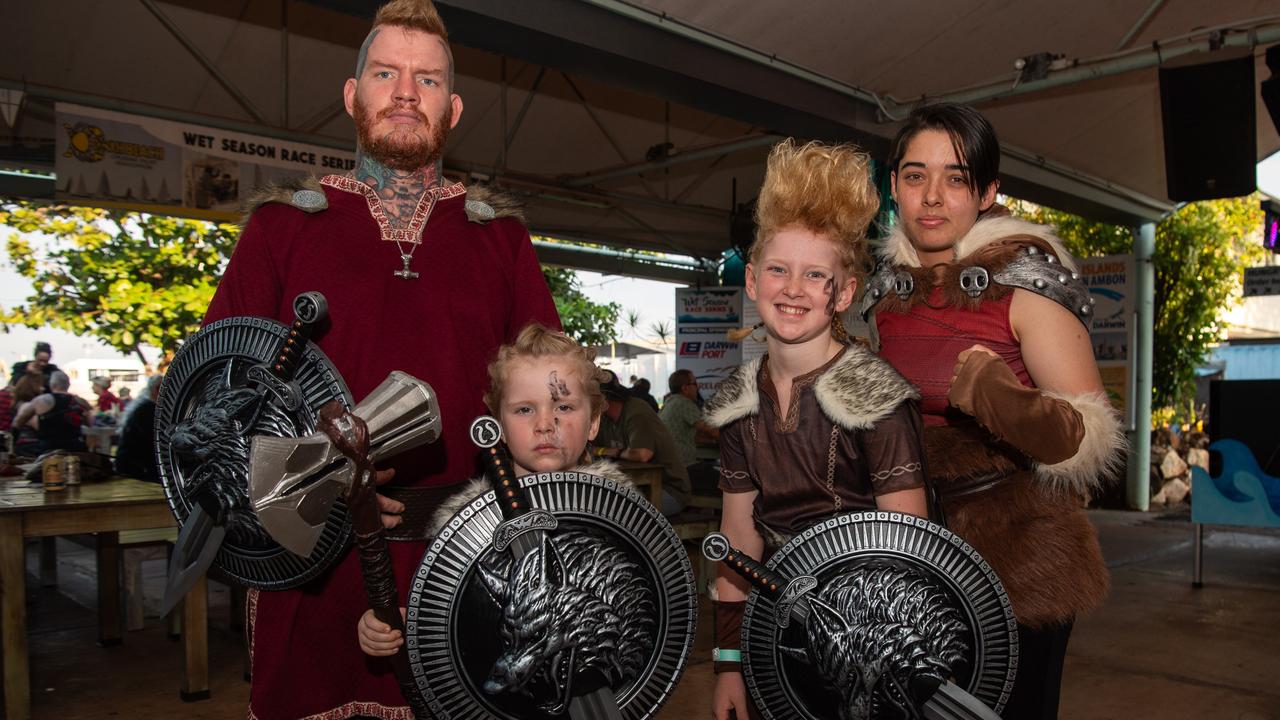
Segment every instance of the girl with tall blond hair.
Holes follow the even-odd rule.
[[[757,231],[746,272],[746,292],[758,309],[767,338],[768,354],[739,368],[707,406],[707,423],[720,429],[721,485],[724,494],[721,530],[735,547],[762,561],[795,534],[834,514],[876,508],[927,515],[925,477],[921,462],[921,423],[914,389],[884,361],[848,338],[839,315],[850,306],[867,267],[866,231],[879,206],[866,155],[848,145],[797,144],[789,139],[772,149],[757,209]],[[716,583],[715,719],[755,716],[757,712],[748,700],[740,665],[740,631],[748,588],[740,577],[722,568]]]

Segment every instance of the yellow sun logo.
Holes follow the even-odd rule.
[[[67,150],[64,154],[65,157],[72,157],[83,162],[97,162],[103,160],[105,155],[102,148],[105,135],[100,127],[81,122],[74,125],[64,124],[64,128],[69,136],[69,145]]]

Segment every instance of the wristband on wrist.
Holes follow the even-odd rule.
[[[714,662],[732,662],[741,663],[741,652],[737,649],[723,649],[713,647],[712,658]]]

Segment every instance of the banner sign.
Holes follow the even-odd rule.
[[[1244,275],[1243,297],[1280,295],[1280,265],[1274,266],[1265,266],[1245,268]]]
[[[744,326],[743,308],[744,290],[738,287],[718,287],[704,289],[676,288],[676,369],[693,371],[705,398],[713,397],[721,382],[731,375],[743,361],[743,343],[728,340],[727,333]]]
[[[1132,255],[1128,254],[1078,259],[1081,277],[1095,302],[1091,330],[1091,342],[1106,392],[1119,411],[1124,412],[1133,398],[1132,375],[1130,371],[1132,344],[1134,336],[1136,304],[1135,269]]]
[[[345,172],[354,167],[354,153],[343,150],[64,103],[56,103],[56,198],[70,203],[119,205],[140,210],[212,217],[236,217],[245,199],[259,186],[289,178]]]

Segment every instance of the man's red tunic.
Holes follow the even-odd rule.
[[[431,384],[437,394],[444,426],[440,441],[392,460],[396,484],[421,487],[455,484],[475,475],[476,450],[468,438],[468,423],[486,411],[481,399],[488,385],[487,362],[530,321],[561,327],[526,229],[515,219],[501,218],[482,224],[469,221],[464,208],[467,195],[460,184],[435,190],[439,197],[427,220],[410,266],[420,277],[408,280],[392,275],[402,267],[400,249],[376,220],[381,208],[348,179],[330,175],[323,180],[329,208],[311,214],[284,203],[267,203],[253,213],[206,315],[205,323],[232,316],[262,316],[291,324],[293,298],[306,291],[321,291],[329,303],[329,326],[317,342],[342,375],[357,403],[394,370],[403,370]],[[253,675],[249,717],[262,719],[339,718],[361,715],[385,718],[410,718],[388,661],[363,655],[357,644],[356,624],[368,606],[357,556],[353,550],[322,576],[296,590],[250,593],[249,610]],[[406,602],[408,585],[425,550],[424,542],[392,542],[391,548],[402,605]]]

